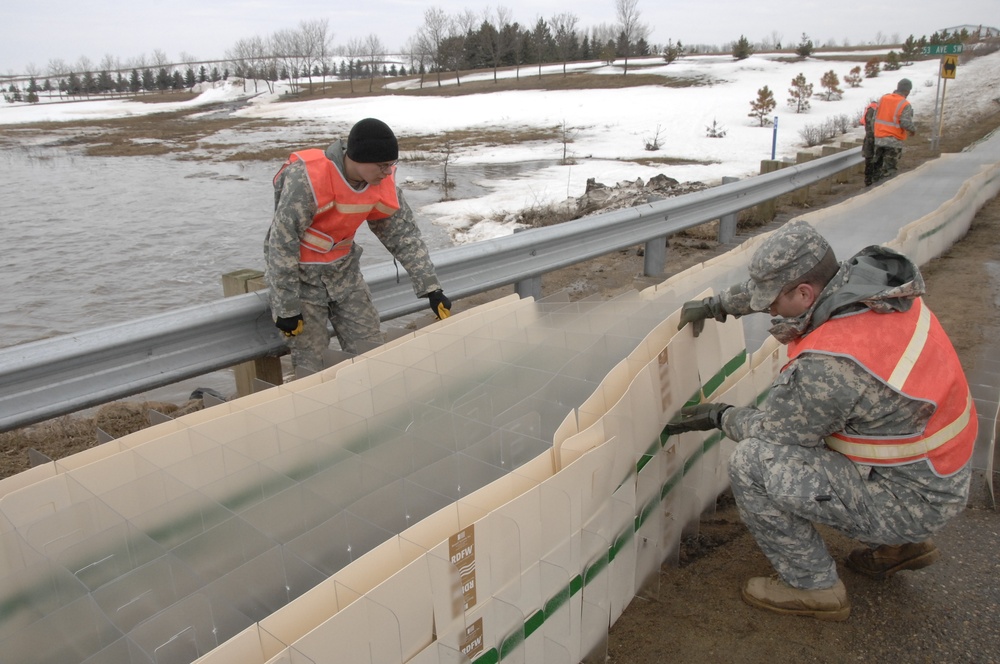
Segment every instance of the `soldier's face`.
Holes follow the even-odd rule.
[[[357,163],[357,169],[361,178],[371,185],[377,185],[394,171],[397,161],[390,162],[370,163]]]
[[[769,312],[772,317],[795,318],[806,312],[812,305],[815,300],[815,288],[809,284],[799,284],[793,288],[784,290],[770,306]]]

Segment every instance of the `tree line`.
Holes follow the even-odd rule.
[[[224,80],[234,76],[272,87],[279,79],[289,82],[290,92],[295,93],[302,83],[332,77],[351,81],[380,75],[435,74],[454,72],[461,84],[461,71],[601,59],[611,62],[636,56],[649,56],[657,49],[646,41],[651,28],[641,21],[638,0],[613,0],[618,21],[580,30],[577,16],[567,11],[527,26],[512,20],[510,9],[500,6],[477,13],[467,9],[452,16],[436,6],[425,10],[423,22],[399,53],[390,53],[376,33],[337,45],[326,19],[301,22],[297,29],[282,29],[265,37],[257,36],[238,40],[221,59],[204,61],[182,54],[181,62],[171,62],[161,50],[126,63],[107,55],[98,65],[83,57],[73,66],[61,60],[50,61],[45,72],[32,65],[24,76],[7,77],[11,84],[4,92],[33,94],[57,91],[69,95],[148,92],[181,89],[206,80]]]
[[[659,55],[668,63],[688,54],[722,52],[730,49],[736,59],[748,57],[756,50],[781,49],[782,37],[778,32],[753,45],[744,36],[719,48],[705,45],[685,46],[670,39],[665,45],[649,44],[650,25],[642,22],[637,0],[613,0],[617,21],[580,30],[578,18],[573,12],[561,12],[528,26],[513,20],[510,9],[500,6],[477,12],[467,9],[452,15],[437,7],[426,8],[422,23],[398,53],[391,54],[376,33],[336,45],[327,20],[302,21],[296,29],[282,29],[266,37],[256,36],[239,40],[218,60],[201,61],[182,53],[181,62],[170,62],[164,52],[156,50],[149,59],[143,56],[124,64],[109,54],[97,66],[84,57],[72,67],[61,60],[50,61],[45,74],[30,66],[27,74],[9,82],[3,93],[7,101],[39,102],[40,95],[80,97],[134,94],[190,89],[199,83],[225,81],[232,76],[252,84],[256,93],[263,84],[273,93],[276,82],[285,81],[290,93],[296,94],[302,85],[332,79],[350,81],[350,90],[355,92],[355,81],[366,79],[371,92],[376,77],[419,75],[421,87],[430,75],[440,87],[444,74],[461,86],[462,71],[493,69],[495,82],[500,68],[515,68],[519,78],[522,68],[536,67],[539,76],[543,64],[562,63],[565,75],[568,63],[584,61],[623,62],[623,76],[628,74],[629,58]],[[908,61],[927,44],[962,42],[970,35],[944,32],[917,40],[911,35],[902,45],[902,57]],[[804,34],[795,51],[804,58],[812,53],[813,42]],[[885,40],[879,32],[874,41]]]

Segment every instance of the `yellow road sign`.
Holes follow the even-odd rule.
[[[955,79],[956,75],[958,60],[958,55],[945,55],[942,60],[941,71],[941,77],[947,79]]]

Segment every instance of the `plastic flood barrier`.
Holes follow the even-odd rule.
[[[188,664],[542,662],[604,662],[608,631],[635,596],[664,597],[657,573],[728,485],[727,461],[734,442],[713,431],[664,437],[664,426],[684,404],[712,399],[748,405],[761,398],[785,361],[785,348],[740,321],[707,324],[700,338],[676,329],[682,302],[745,277],[747,260],[761,239],[756,239],[649,289],[608,300],[569,301],[563,294],[537,301],[512,296],[462,313],[310,377],[169,421],[0,482],[0,650],[5,661],[45,664]],[[996,168],[984,168],[945,205],[897,230],[891,245],[922,262],[940,254],[965,233],[976,210],[1000,187]],[[982,422],[976,458],[992,460],[992,423]],[[824,233],[829,212],[808,217]]]

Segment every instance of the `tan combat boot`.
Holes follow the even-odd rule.
[[[883,545],[873,550],[868,548],[856,549],[849,554],[845,562],[847,567],[853,571],[880,580],[884,580],[889,578],[898,571],[907,570],[917,570],[933,564],[940,556],[940,552],[931,539],[921,543],[907,543],[899,546]]]
[[[742,597],[748,604],[781,614],[806,616],[828,621],[843,621],[848,619],[851,607],[844,584],[839,579],[834,586],[824,589],[799,589],[792,587],[775,577],[755,577],[748,580],[742,590]]]

